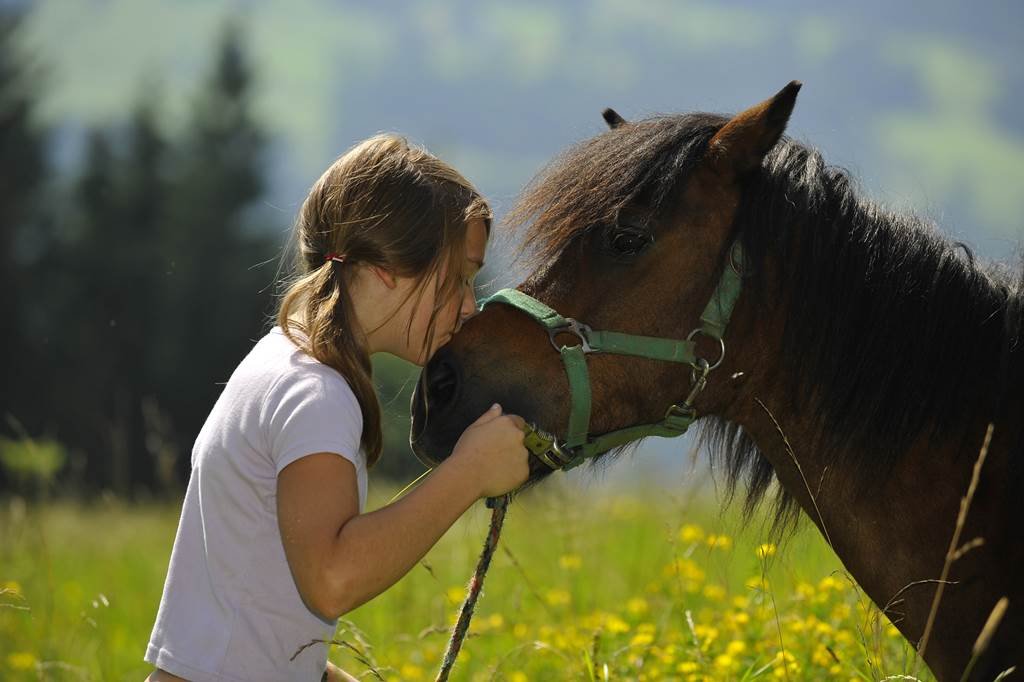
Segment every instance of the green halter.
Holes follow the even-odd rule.
[[[516,289],[502,289],[482,302],[481,309],[493,303],[505,303],[527,314],[547,330],[552,345],[561,354],[570,387],[571,407],[565,439],[561,444],[557,438],[531,425],[524,440],[526,447],[552,469],[570,469],[590,458],[616,447],[647,436],[675,437],[684,433],[697,418],[692,402],[705,385],[708,373],[721,364],[725,353],[723,336],[741,288],[742,249],[737,241],[731,248],[728,267],[724,268],[717,287],[700,318],[701,324],[683,340],[641,336],[609,331],[596,331],[574,319],[564,317],[543,303]],[[594,353],[618,354],[692,365],[692,389],[682,404],[671,404],[660,422],[632,426],[593,437],[589,436],[591,409],[591,391],[586,355]],[[702,334],[718,340],[721,349],[719,358],[712,364],[696,356],[694,336]],[[555,338],[562,335],[575,335],[580,343],[570,346],[560,345]]]

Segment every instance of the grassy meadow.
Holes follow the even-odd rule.
[[[876,680],[910,674],[928,680],[927,672],[914,673],[911,649],[854,585],[809,522],[779,547],[771,541],[762,516],[745,525],[736,511],[721,512],[716,501],[692,489],[668,494],[662,485],[617,492],[553,480],[514,501],[453,680]],[[129,506],[110,501],[84,507],[63,503],[35,506],[7,500],[0,513],[0,680],[143,680],[149,669],[141,660],[158,604],[179,510],[175,505]],[[458,523],[412,572],[385,594],[349,614],[340,622],[330,659],[361,679],[432,680],[486,532],[489,512],[481,504]],[[375,490],[369,508],[385,503],[393,491]]]

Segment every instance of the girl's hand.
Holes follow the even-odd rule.
[[[472,473],[479,483],[480,497],[495,497],[504,494],[524,484],[529,475],[528,451],[523,444],[525,422],[520,416],[511,414],[504,415],[500,405],[495,404],[464,431],[456,444],[451,457]]]

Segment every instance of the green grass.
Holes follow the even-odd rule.
[[[736,513],[720,513],[716,502],[683,492],[677,497],[633,491],[612,494],[552,481],[514,502],[453,680],[701,679],[876,679],[911,672],[911,650],[846,577],[838,561],[809,524],[775,551],[760,517],[743,529]],[[5,503],[0,511],[0,653],[0,680],[69,679],[142,680],[150,669],[141,659],[158,605],[179,510],[176,506],[69,505],[34,507]],[[350,672],[374,680],[371,667],[385,679],[432,679],[487,528],[488,512],[481,505],[466,515],[409,575],[384,594],[344,618],[335,637],[351,646],[334,646],[330,658]],[[386,502],[389,491],[378,491],[370,508]]]

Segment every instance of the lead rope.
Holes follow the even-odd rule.
[[[439,671],[435,682],[446,682],[453,667],[467,633],[477,600],[482,589],[484,579],[497,546],[509,502],[511,496],[507,494],[499,497],[486,499],[486,504],[492,511],[489,531],[475,571],[469,584],[466,597],[461,607],[458,619],[454,627]]]

